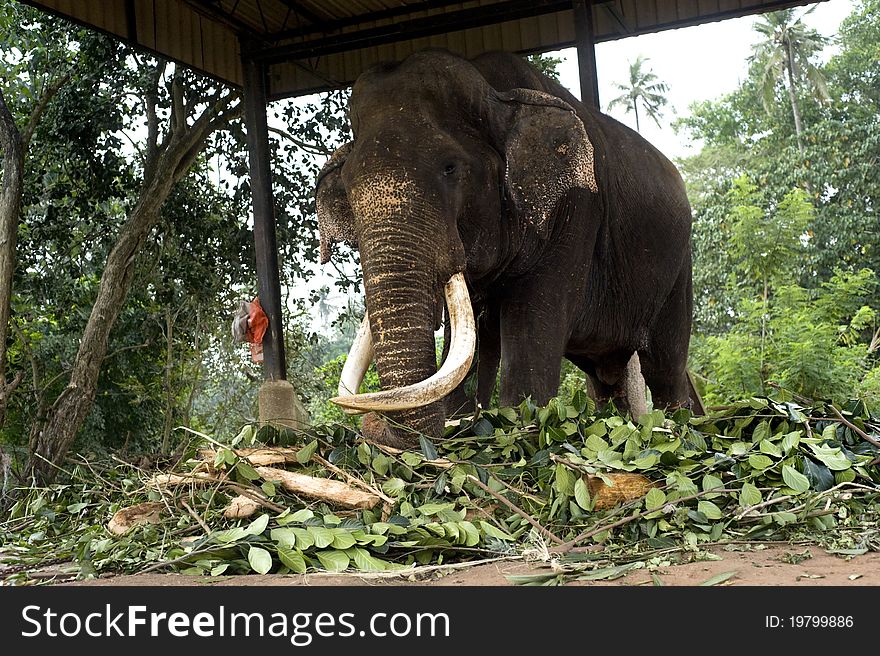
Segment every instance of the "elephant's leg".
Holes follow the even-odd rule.
[[[496,304],[488,304],[480,308],[473,308],[477,323],[478,336],[477,347],[472,367],[465,379],[444,400],[446,417],[472,410],[476,401],[483,407],[489,407],[492,401],[501,355],[499,310]],[[451,340],[450,327],[444,324],[444,345],[442,357],[445,360]]]
[[[538,406],[545,404],[558,393],[561,363],[569,333],[564,304],[549,291],[554,288],[534,284],[530,294],[528,289],[521,290],[517,298],[505,303],[501,310],[501,378],[500,401],[503,406],[516,405],[529,395]]]
[[[506,282],[501,309],[501,404],[508,405],[519,403],[524,396],[530,396],[536,404],[543,405],[558,393],[561,363],[572,335],[575,319],[582,310],[587,290],[587,274],[590,270],[600,222],[592,220],[584,221],[583,216],[598,208],[596,199],[585,189],[567,195],[556,209],[556,223],[559,231],[553,233],[552,246],[547,247],[541,262],[537,263],[528,276]]]
[[[478,361],[477,380],[477,402],[483,407],[489,407],[491,404],[501,357],[500,310],[495,304],[488,304],[478,320],[478,348],[477,357]]]
[[[692,306],[691,297],[691,277],[690,260],[688,259],[664,305],[659,312],[650,335],[647,348],[639,352],[642,373],[648,386],[651,390],[654,406],[658,408],[672,409],[684,406],[691,407],[690,388],[687,373],[687,360],[690,335]]]

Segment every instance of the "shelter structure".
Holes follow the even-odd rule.
[[[286,375],[266,108],[269,101],[348,86],[366,69],[380,61],[398,60],[426,47],[442,47],[469,58],[494,49],[527,54],[577,47],[582,100],[599,105],[594,47],[595,43],[807,4],[806,0],[472,0],[463,2],[454,0],[21,0],[25,3],[111,35],[135,47],[194,69],[243,91],[251,183],[258,291],[270,324],[263,341],[265,385],[261,389],[261,420],[270,421],[289,416],[296,399]]]

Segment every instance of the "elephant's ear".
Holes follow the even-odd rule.
[[[520,88],[498,94],[499,99],[510,106],[511,112],[505,126],[507,131],[502,141],[507,163],[506,182],[508,196],[527,223],[533,225],[541,239],[548,236],[557,204],[570,189],[579,188],[597,192],[592,144],[587,136],[583,123],[571,106],[561,99],[536,90]]]
[[[320,239],[320,261],[322,265],[330,260],[332,243],[340,241],[344,241],[356,246],[353,214],[341,176],[342,167],[352,147],[352,142],[348,142],[336,150],[327,161],[317,177],[316,184],[316,206]]]

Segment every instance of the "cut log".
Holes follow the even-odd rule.
[[[223,514],[225,518],[234,519],[246,518],[255,514],[262,504],[255,499],[244,495],[240,495],[232,499],[229,506],[225,509]]]
[[[156,474],[147,483],[147,487],[162,488],[169,488],[187,485],[222,485],[236,492],[242,497],[255,501],[261,506],[268,508],[276,512],[282,512],[286,509],[265,497],[257,490],[212,475],[193,471],[185,475],[173,474]]]
[[[205,485],[218,482],[216,478],[211,475],[193,472],[193,473],[183,475],[173,474],[155,474],[146,484],[151,487],[173,487],[190,484],[196,484]]]
[[[380,498],[373,494],[360,490],[338,481],[305,475],[271,467],[260,466],[254,469],[266,480],[279,481],[286,490],[310,498],[323,500],[333,504],[352,509],[365,509],[372,508],[379,503]]]
[[[132,528],[139,525],[146,524],[158,524],[161,518],[161,514],[165,507],[163,503],[159,502],[146,502],[117,511],[107,524],[107,530],[116,535],[122,535]]]
[[[298,449],[286,447],[262,447],[258,448],[250,448],[234,449],[233,452],[240,458],[245,460],[254,466],[261,466],[277,464],[292,464],[297,463],[296,456]],[[217,453],[214,449],[200,449],[198,453],[200,457],[212,463]]]
[[[608,485],[598,476],[584,475],[585,481],[588,485],[590,494],[594,501],[594,510],[603,510],[643,497],[651,488],[656,486],[655,482],[639,474],[615,472],[602,474],[607,478],[612,481],[614,485]]]

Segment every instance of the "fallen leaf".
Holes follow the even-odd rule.
[[[721,584],[738,574],[738,571],[730,571],[728,572],[720,573],[708,579],[700,584],[700,586],[713,586]]]

